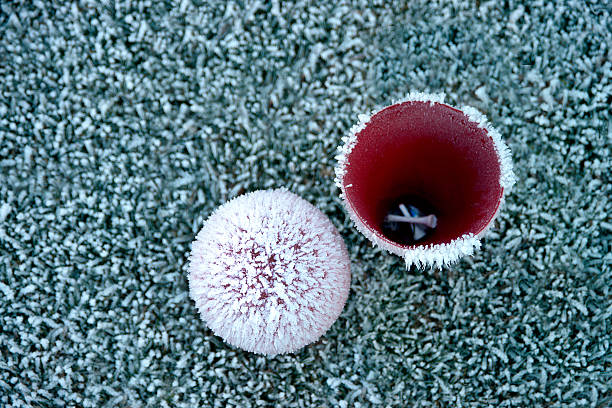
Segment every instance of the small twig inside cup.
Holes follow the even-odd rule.
[[[383,228],[389,236],[393,239],[406,244],[416,242],[421,240],[431,233],[437,226],[437,218],[434,214],[424,215],[421,206],[418,207],[412,204],[407,205],[401,202],[384,217]]]
[[[435,228],[437,225],[437,218],[433,214],[428,216],[420,217],[408,217],[391,214],[386,217],[386,221],[395,222],[405,222],[424,225],[430,228]]]

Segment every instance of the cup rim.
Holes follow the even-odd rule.
[[[472,254],[480,245],[480,238],[489,230],[500,211],[505,199],[516,179],[513,171],[510,150],[502,139],[500,133],[490,124],[485,116],[474,108],[467,106],[455,107],[444,102],[445,94],[429,94],[417,92],[412,92],[403,99],[381,108],[373,111],[368,115],[359,115],[359,122],[352,127],[348,135],[343,138],[344,143],[339,147],[339,153],[336,157],[337,161],[335,183],[339,188],[344,207],[358,230],[374,244],[391,253],[401,256],[405,259],[407,267],[413,264],[420,266],[433,265],[442,266],[454,262],[463,256]],[[423,102],[431,105],[438,104],[459,112],[466,116],[469,122],[475,123],[479,128],[483,128],[492,140],[500,168],[499,184],[501,188],[496,207],[485,224],[475,233],[466,233],[446,243],[442,243],[422,245],[403,245],[393,241],[374,228],[357,212],[347,194],[347,189],[352,185],[345,185],[344,178],[348,171],[348,157],[357,143],[358,135],[365,129],[372,118],[379,113],[394,106],[411,102]]]

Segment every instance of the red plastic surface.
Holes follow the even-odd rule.
[[[381,226],[391,204],[399,197],[409,195],[420,197],[432,206],[438,219],[438,228],[418,245],[447,243],[466,233],[478,234],[490,223],[499,205],[503,191],[499,181],[501,169],[493,141],[488,135],[486,130],[469,121],[464,113],[447,105],[436,103],[432,106],[427,102],[406,102],[388,107],[373,116],[368,124],[357,136],[357,143],[349,155],[347,170],[344,180],[347,200],[364,224],[377,235],[390,241],[382,232]]]

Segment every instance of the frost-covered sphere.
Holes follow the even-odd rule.
[[[284,189],[253,192],[236,198],[219,207],[205,223],[192,245],[189,270],[190,293],[203,319],[211,330],[230,344],[252,352],[273,355],[295,351],[315,341],[327,331],[340,314],[348,297],[350,281],[350,262],[343,240],[327,216],[302,198]]]

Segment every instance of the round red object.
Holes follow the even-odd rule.
[[[468,108],[467,113],[436,100],[421,97],[392,105],[381,110],[360,124],[343,149],[338,168],[338,183],[342,190],[346,207],[359,228],[369,238],[389,251],[404,256],[409,263],[426,264],[444,264],[472,251],[479,244],[478,239],[491,223],[496,215],[505,191],[514,182],[508,150],[497,133],[476,110]],[[395,241],[383,228],[383,222],[391,207],[404,197],[410,197],[425,204],[437,218],[437,225],[421,242],[408,244]]]

